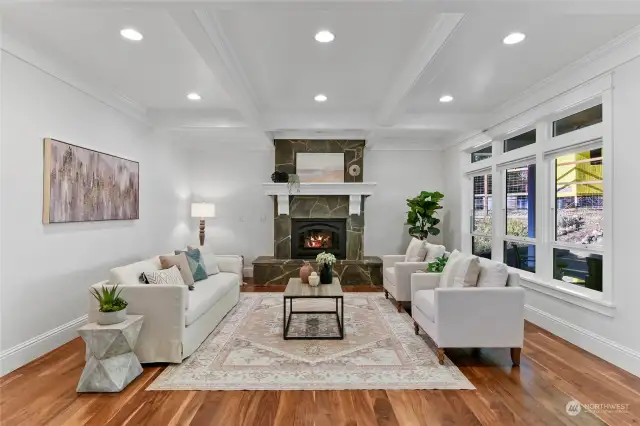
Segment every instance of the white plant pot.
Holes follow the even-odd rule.
[[[314,286],[312,287],[318,286],[318,285],[320,281],[320,277],[317,275],[310,275],[309,278],[309,285]]]
[[[113,312],[98,312],[97,323],[100,325],[108,325],[117,324],[122,322],[126,320],[126,314],[127,310],[125,306],[125,308],[119,311]]]

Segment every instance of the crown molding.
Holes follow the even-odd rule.
[[[610,78],[610,73],[616,68],[640,56],[640,26],[637,26],[606,44],[559,70],[530,88],[522,92],[513,99],[503,104],[494,110],[484,122],[484,128],[467,134],[461,138],[454,139],[445,144],[445,148],[460,145],[466,147],[472,143],[473,139],[499,126],[508,125],[509,122],[542,105],[578,89],[592,84],[597,86],[600,80],[604,81]]]
[[[78,72],[76,67],[72,70],[44,52],[51,49],[38,49],[30,43],[25,42],[13,33],[7,32],[4,27],[5,32],[3,36],[2,51],[30,65],[102,103],[136,120],[148,125],[150,124],[146,115],[146,108],[119,92],[98,82],[97,79],[87,78],[88,72]]]

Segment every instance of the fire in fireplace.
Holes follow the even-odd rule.
[[[309,259],[324,251],[332,253],[339,259],[346,259],[346,219],[298,219],[292,218],[291,247],[291,259]]]

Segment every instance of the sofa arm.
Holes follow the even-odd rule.
[[[411,276],[411,300],[414,301],[414,296],[417,291],[424,290],[433,290],[439,287],[440,282],[442,274],[440,273],[412,273]]]
[[[144,315],[143,323],[135,349],[136,354],[141,362],[169,362],[178,363],[182,361],[182,344],[185,327],[185,314],[188,298],[188,287],[183,285],[137,284],[120,284],[121,296],[128,304],[126,313],[134,315]],[[99,308],[98,303],[93,296],[89,295],[90,302],[88,317],[90,322],[96,321]],[[91,286],[99,291],[103,285],[109,289],[108,280]]]
[[[524,334],[524,290],[520,288],[501,287],[497,288],[475,288],[439,288],[435,290],[434,300],[435,310],[435,318],[439,347],[522,347]]]
[[[383,265],[383,269],[384,269],[395,266],[396,262],[404,262],[405,258],[405,255],[383,255],[382,257]]]
[[[241,256],[235,255],[216,255],[218,266],[221,272],[226,272],[238,274],[241,278],[243,275],[243,261]]]

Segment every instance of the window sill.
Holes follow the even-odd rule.
[[[510,272],[519,273],[521,280],[521,286],[526,288],[558,299],[563,301],[603,315],[609,317],[614,317],[616,308],[614,304],[596,297],[570,290],[552,282],[542,280],[531,273],[512,268],[509,268]]]

